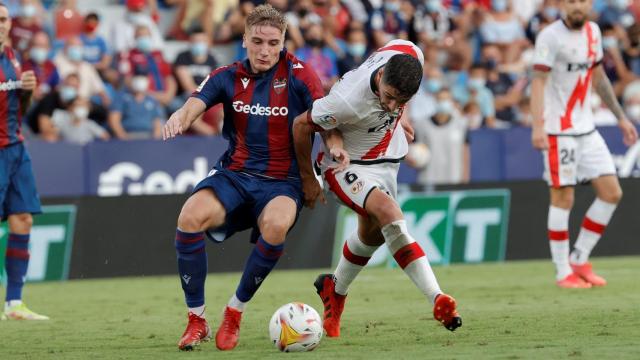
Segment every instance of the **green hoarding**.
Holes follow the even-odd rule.
[[[504,260],[506,248],[510,194],[509,190],[503,189],[494,190],[475,190],[440,193],[407,193],[399,195],[398,201],[403,211],[410,233],[423,248],[432,264],[469,263]],[[344,206],[339,209],[335,236],[333,266],[337,265],[344,241],[357,227],[357,215]],[[395,262],[385,246],[381,246],[369,262],[369,266],[396,266]]]
[[[66,280],[68,276],[75,222],[76,209],[75,205],[42,206],[43,213],[35,216],[30,239],[30,259],[26,279],[32,281]],[[5,278],[4,269],[5,253],[9,231],[7,223],[3,222],[0,228],[0,266],[3,282]]]

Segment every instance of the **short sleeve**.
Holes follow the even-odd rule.
[[[557,42],[552,32],[543,30],[538,36],[535,42],[535,48],[533,60],[533,64],[534,70],[543,71],[550,71],[555,61],[557,50]]]
[[[115,94],[115,95],[110,106],[109,110],[114,112],[118,112],[122,113],[124,109],[124,104],[123,97],[124,99],[124,94],[123,92],[119,92]]]
[[[311,112],[310,121],[315,125],[320,127],[325,130],[329,130],[335,128],[341,124],[349,123],[356,115],[349,104],[339,95],[335,91],[331,91],[330,94],[314,102]]]
[[[324,96],[324,92],[322,84],[317,74],[304,62],[295,62],[292,67],[292,72],[294,77],[297,81],[295,82],[296,86],[296,90],[301,92],[303,96],[302,97],[303,104],[305,109],[310,109],[314,101],[323,97]]]
[[[226,66],[215,70],[202,81],[191,96],[192,97],[199,99],[205,103],[207,109],[225,100],[225,80],[229,78]]]

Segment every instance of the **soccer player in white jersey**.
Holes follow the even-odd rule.
[[[604,141],[595,128],[590,103],[592,84],[596,92],[617,118],[625,143],[629,145],[636,142],[638,136],[635,128],[626,117],[617,99],[601,64],[603,53],[601,32],[596,24],[587,20],[592,6],[592,0],[564,0],[560,2],[564,12],[563,18],[549,25],[541,31],[536,40],[531,101],[533,116],[532,145],[543,152],[545,167],[545,177],[550,187],[550,206],[548,216],[548,234],[552,258],[556,268],[556,283],[563,288],[586,288],[606,285],[606,280],[595,274],[589,261],[589,255],[601,236],[610,220],[622,195],[612,157]],[[574,185],[590,180],[596,194],[596,199],[587,211],[572,253],[569,249],[569,215],[574,202]]]
[[[315,101],[311,110],[298,116],[294,123],[294,144],[300,168],[306,205],[312,208],[318,196],[324,201],[320,185],[316,179],[311,163],[311,139],[314,132],[321,132],[325,145],[316,162],[321,169],[325,182],[340,201],[358,213],[359,223],[358,230],[348,238],[343,248],[343,254],[334,274],[321,274],[314,284],[324,304],[324,327],[329,337],[338,337],[340,333],[340,319],[349,286],[379,246],[386,243],[399,265],[434,306],[434,317],[452,332],[462,324],[454,299],[442,292],[425,254],[419,245],[409,233],[401,210],[396,201],[398,164],[407,152],[408,146],[403,125],[398,127],[404,106],[419,88],[424,60],[421,50],[409,41],[395,40],[375,52],[358,68],[349,72],[334,86],[326,97]]]

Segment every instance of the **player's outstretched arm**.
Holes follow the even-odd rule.
[[[533,118],[532,125],[532,143],[533,147],[540,150],[544,150],[549,147],[547,135],[544,130],[544,90],[549,72],[534,70],[531,88],[531,97],[530,104]]]
[[[593,78],[594,88],[602,100],[617,118],[619,127],[620,127],[623,134],[623,140],[626,145],[630,146],[636,142],[638,138],[637,131],[635,127],[627,118],[621,106],[618,101],[610,81],[607,76],[601,64],[594,69]]]
[[[162,129],[162,136],[163,140],[171,139],[187,130],[191,125],[206,109],[206,105],[202,100],[192,97],[191,96],[182,107],[173,113]]]
[[[312,143],[312,138],[315,132],[313,125],[309,123],[308,116],[308,112],[304,112],[295,118],[293,126],[293,136],[295,153],[300,172],[305,200],[305,206],[313,209],[315,205],[315,201],[319,198],[321,202],[326,203],[322,190],[314,174],[311,161]]]

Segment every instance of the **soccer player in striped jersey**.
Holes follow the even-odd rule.
[[[592,5],[592,0],[562,0],[563,18],[547,26],[541,31],[536,40],[533,66],[534,72],[531,90],[531,106],[533,115],[532,145],[543,152],[546,178],[550,187],[550,205],[548,215],[548,234],[552,258],[556,268],[556,284],[563,288],[587,288],[606,285],[606,280],[593,272],[589,256],[610,220],[622,195],[612,157],[604,141],[595,128],[591,106],[592,84],[596,92],[617,118],[627,146],[635,143],[638,137],[636,129],[625,116],[601,63],[603,56],[602,38],[598,24],[588,21]],[[586,213],[574,249],[570,254],[568,226],[570,212],[573,205],[575,184],[590,181],[596,193],[596,199]]]
[[[37,82],[33,71],[23,71],[13,49],[6,44],[11,26],[11,20],[7,6],[0,2],[0,216],[3,221],[8,221],[9,228],[8,243],[5,260],[5,268],[7,276],[6,300],[1,319],[26,320],[48,320],[46,316],[38,314],[28,309],[22,301],[22,291],[29,261],[29,242],[33,215],[41,212],[40,202],[36,189],[29,156],[23,144],[24,137],[21,133],[21,119],[29,104]]]
[[[412,129],[398,126],[405,105],[418,89],[422,77],[424,58],[421,50],[411,42],[403,40],[393,40],[375,52],[359,67],[347,73],[331,90],[328,96],[314,102],[313,109],[297,117],[294,124],[295,147],[302,178],[306,205],[311,207],[322,192],[313,172],[309,159],[311,155],[311,135],[316,131],[322,134],[325,144],[317,162],[323,174],[324,181],[339,200],[358,214],[359,223],[358,230],[346,240],[341,258],[334,273],[320,275],[314,284],[324,304],[324,327],[329,337],[338,337],[340,333],[340,319],[349,286],[380,245],[386,244],[399,265],[429,301],[434,304],[433,313],[435,318],[452,332],[462,324],[454,299],[442,292],[423,250],[409,233],[401,210],[396,200],[399,163],[409,150],[404,129],[412,136]]]
[[[170,117],[163,130],[165,140],[183,132],[207,109],[219,103],[224,105],[223,136],[229,140],[229,147],[209,175],[197,185],[183,207],[179,216],[175,242],[178,260],[178,268],[188,308],[188,326],[179,342],[180,350],[190,350],[211,335],[205,318],[204,286],[207,269],[207,258],[205,250],[205,235],[215,241],[222,241],[237,231],[253,228],[252,239],[256,244],[247,261],[238,287],[225,308],[223,318],[216,335],[216,345],[221,350],[233,349],[238,341],[241,316],[247,304],[282,255],[286,234],[293,225],[303,204],[303,195],[298,167],[294,152],[291,128],[295,117],[309,109],[313,101],[323,96],[322,86],[314,71],[283,48],[287,21],[282,14],[269,5],[262,5],[255,8],[246,20],[243,42],[249,59],[213,70],[182,107]]]

